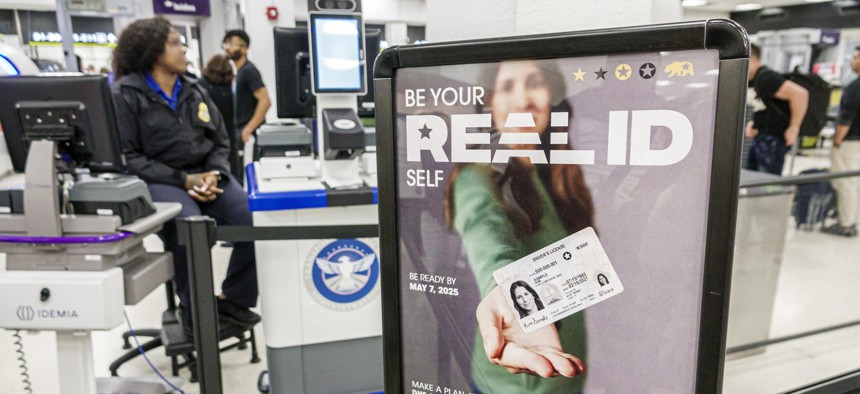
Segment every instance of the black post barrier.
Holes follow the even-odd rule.
[[[211,256],[211,249],[215,241],[215,220],[201,215],[177,220],[180,245],[185,245],[188,258],[188,271],[190,291],[191,309],[195,349],[197,356],[196,363],[201,393],[212,394],[222,394],[222,389],[218,321],[216,302],[214,295],[213,274]]]
[[[178,220],[179,243],[187,247],[189,280],[195,350],[197,355],[196,361],[201,393],[211,394],[219,394],[223,392],[221,373],[217,310],[214,294],[213,276],[211,250],[217,240],[233,242],[245,242],[271,240],[296,240],[309,239],[379,237],[379,225],[307,226],[281,226],[275,227],[229,226],[217,227],[214,220],[205,216],[196,216]]]

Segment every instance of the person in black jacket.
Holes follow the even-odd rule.
[[[232,84],[234,77],[234,71],[229,59],[222,54],[216,54],[210,58],[206,65],[199,82],[208,92],[221,113],[230,139],[230,153],[229,158],[232,174],[242,183],[241,173],[243,169],[241,158],[238,151],[241,142],[235,125],[234,110],[235,105]]]
[[[252,225],[246,194],[231,174],[228,157],[230,149],[227,130],[219,110],[207,92],[195,80],[185,76],[186,48],[181,44],[179,34],[167,20],[157,17],[135,21],[122,32],[113,54],[116,82],[113,87],[118,124],[122,133],[123,147],[129,171],[146,182],[155,202],[179,202],[183,206],[178,218],[204,214],[214,218],[219,225]],[[258,295],[255,252],[253,242],[235,243],[218,303],[219,318],[243,326],[255,325],[261,318],[248,309],[255,305]],[[187,312],[190,306],[186,249],[178,244],[175,220],[166,224],[160,235],[167,250],[173,253],[175,270],[174,284],[181,303],[180,316],[187,331],[190,323]]]

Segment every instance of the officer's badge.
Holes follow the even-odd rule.
[[[206,123],[210,122],[211,118],[209,112],[208,106],[203,102],[202,101],[199,105],[198,110],[198,117],[201,121]]]

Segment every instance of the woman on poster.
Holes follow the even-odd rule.
[[[560,239],[593,224],[593,204],[580,167],[576,165],[533,164],[528,157],[514,157],[504,164],[458,164],[452,172],[445,191],[445,213],[447,224],[461,236],[469,263],[475,275],[482,299],[476,311],[479,326],[472,357],[472,377],[475,392],[569,393],[582,391],[584,380],[585,365],[581,359],[586,353],[586,333],[583,313],[574,314],[556,323],[526,334],[521,329],[516,315],[492,277],[494,271]],[[554,61],[509,61],[496,65],[497,69],[483,74],[495,79],[482,86],[494,86],[487,101],[491,108],[493,127],[491,141],[498,142],[505,133],[538,132],[542,146],[507,144],[505,148],[530,150],[571,149],[566,145],[550,146],[550,131],[565,132],[566,128],[551,130],[549,125],[554,103],[564,105],[565,86],[564,79]],[[536,127],[504,127],[510,113],[530,113]],[[572,113],[568,106],[555,111]]]

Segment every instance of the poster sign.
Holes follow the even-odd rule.
[[[737,150],[717,151],[717,135],[732,132],[731,142],[740,136],[717,119],[730,119],[740,131],[746,61],[736,63],[744,71],[726,74],[721,48],[644,46],[649,49],[613,51],[611,32],[601,42],[608,53],[568,53],[531,58],[500,51],[498,58],[424,65],[418,60],[395,70],[391,85],[391,176],[388,185],[380,178],[380,191],[395,203],[389,212],[380,199],[384,263],[396,261],[396,268],[382,273],[397,276],[383,290],[383,303],[400,316],[396,327],[386,330],[386,357],[396,352],[396,362],[386,364],[387,390],[414,393],[462,393],[691,392],[703,387],[702,367],[721,369],[722,354],[702,342],[705,335],[725,336],[722,326],[702,317],[717,311],[703,294],[715,266],[724,279],[731,250],[731,228],[716,226],[713,207],[722,204],[722,214],[733,216],[732,175],[738,172]],[[719,90],[729,84],[738,87],[726,112],[726,95]],[[726,189],[725,202],[712,199],[716,190]],[[534,39],[534,45],[566,46]],[[727,182],[715,180],[715,173],[728,174]],[[714,249],[725,250],[724,257],[714,260]],[[642,29],[641,36],[664,33]],[[725,281],[717,285],[724,296]]]
[[[210,16],[210,4],[209,0],[153,0],[153,9],[156,14],[192,15],[193,16]]]

